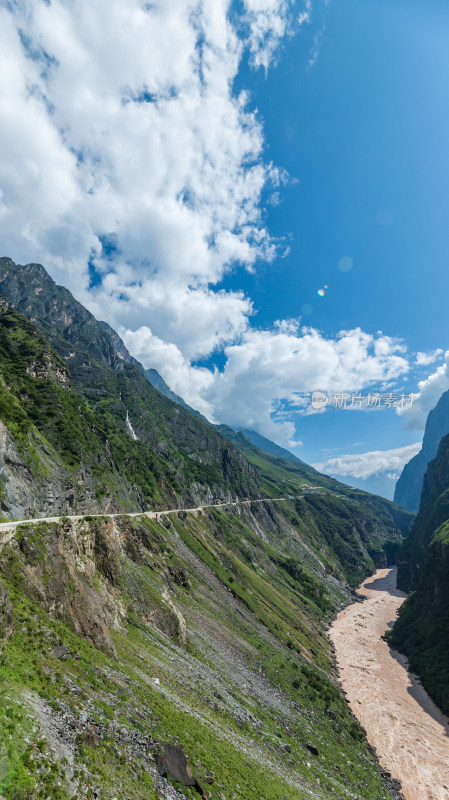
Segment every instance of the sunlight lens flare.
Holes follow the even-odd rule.
[[[350,256],[346,256],[344,257],[343,257],[339,260],[338,265],[339,270],[343,272],[347,272],[351,270],[354,264],[353,260]]]

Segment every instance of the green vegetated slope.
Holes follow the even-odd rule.
[[[117,335],[107,326],[101,324],[65,289],[56,285],[40,265],[17,266],[9,259],[0,259],[0,291],[14,308],[3,310],[3,349],[0,355],[0,370],[7,378],[4,423],[11,437],[11,457],[0,472],[3,483],[3,514],[19,518],[74,511],[91,512],[191,506],[224,498],[296,495],[299,517],[307,517],[307,529],[316,531],[311,545],[321,549],[323,559],[329,559],[336,576],[356,584],[377,565],[386,564],[383,547],[391,548],[408,532],[411,516],[388,501],[346,487],[303,464],[282,459],[256,448],[247,438],[222,426],[218,430],[154,390],[139,364],[132,358]],[[36,372],[34,347],[46,348],[47,358],[58,367]],[[14,409],[21,405],[22,422],[18,428],[8,412],[10,395],[14,395]],[[16,337],[26,337],[17,363]],[[126,419],[128,414],[138,440],[134,440]],[[314,486],[320,496],[312,495]]]
[[[270,496],[284,496],[292,498],[297,515],[314,534],[315,545],[325,559],[331,554],[336,575],[354,586],[377,567],[385,567],[389,563],[394,563],[394,553],[408,534],[414,521],[413,515],[387,500],[350,487],[318,472],[302,462],[295,463],[260,450],[256,447],[240,432],[236,433],[226,426],[219,426],[219,430],[237,446],[260,475],[262,489]]]
[[[199,788],[170,787],[154,765],[164,744],[179,742],[189,757],[201,792],[209,798],[380,798],[397,796],[381,778],[359,729],[335,685],[325,628],[332,614],[350,594],[348,590],[385,561],[409,529],[411,516],[389,502],[346,487],[306,466],[259,450],[241,434],[215,428],[157,392],[114,332],[99,323],[37,264],[20,267],[3,258],[0,263],[0,330],[0,500],[4,516],[11,518],[197,506],[214,500],[246,499],[236,507],[210,509],[201,515],[161,516],[159,521],[108,518],[21,527],[0,552],[0,623],[2,636],[0,678],[3,748],[0,758],[0,793],[12,800],[73,797],[177,798],[198,796]]]
[[[365,798],[373,800],[399,796],[381,775],[362,733],[333,680],[324,622],[343,595],[342,586],[328,576],[276,504],[268,502],[232,510],[212,509],[197,516],[183,512],[155,519],[119,517],[22,525],[0,554],[0,793],[8,799],[101,797],[133,800],[208,796],[209,800],[291,800],[295,798]],[[180,745],[190,764],[196,785],[188,786],[161,777],[155,764],[166,743]]]
[[[44,412],[33,421],[36,429],[46,437],[51,432],[50,443],[59,449],[66,466],[72,469],[72,494],[78,495],[77,487],[92,483],[90,502],[97,498],[96,509],[121,510],[167,506],[193,505],[215,497],[252,496],[259,493],[259,483],[255,472],[237,450],[206,423],[157,392],[146,378],[141,368],[119,356],[109,335],[88,311],[79,304],[65,288],[56,286],[40,265],[17,266],[9,259],[0,259],[0,292],[15,309],[32,321],[66,368],[72,391],[66,422],[59,420],[60,432],[57,437],[57,425],[46,426]],[[77,446],[81,428],[91,428],[93,454]],[[71,393],[66,385],[59,393],[60,401]],[[128,415],[138,440],[134,440],[126,420]],[[95,452],[99,442],[102,453]],[[28,444],[22,440],[22,450]],[[31,328],[26,335],[32,338]]]
[[[410,536],[398,553],[398,586],[405,591],[411,592],[401,608],[398,619],[393,628],[387,635],[390,642],[407,655],[412,669],[420,676],[427,691],[445,713],[449,713],[449,477],[449,436],[442,438],[437,457],[429,465],[425,476],[420,510]]]
[[[449,436],[445,436],[441,441],[436,458],[429,463],[424,479],[420,509],[410,535],[404,543],[397,555],[398,573],[397,587],[406,592],[413,591],[418,585],[424,569],[428,548],[432,537],[437,528],[449,518]]]

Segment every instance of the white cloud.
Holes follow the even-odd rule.
[[[308,24],[311,22],[312,10],[312,5],[311,0],[306,0],[305,7],[300,13],[298,17],[298,23],[300,27],[304,24]]]
[[[444,351],[440,348],[438,348],[433,351],[427,352],[418,352],[416,355],[416,366],[427,366],[433,363],[440,357],[444,355]]]
[[[383,451],[375,451],[359,454],[344,455],[331,458],[324,462],[312,464],[317,470],[329,475],[345,477],[350,476],[357,478],[366,479],[381,473],[387,473],[386,477],[395,480],[407,462],[421,450],[421,441],[404,447]]]
[[[62,279],[80,289],[80,274],[85,285],[87,261],[91,255],[99,272],[111,272],[111,264],[100,247],[105,235],[117,243],[113,266],[117,288],[162,275],[164,283],[181,283],[200,292],[236,262],[252,268],[257,258],[272,258],[275,249],[261,217],[261,193],[270,181],[279,186],[280,172],[262,161],[263,131],[244,94],[233,96],[232,86],[239,66],[243,44],[229,21],[227,0],[164,0],[145,11],[139,0],[99,0],[94,5],[85,0],[70,5],[60,0],[37,4],[30,1],[0,11],[1,183],[5,223],[0,240],[2,251],[20,260],[41,260]],[[253,14],[267,16],[277,31],[282,10],[262,1]]]
[[[399,343],[381,334],[371,336],[358,329],[327,339],[317,331],[299,328],[297,320],[282,321],[271,331],[252,328],[253,306],[244,292],[215,289],[223,276],[237,265],[252,270],[261,259],[270,262],[278,252],[264,222],[263,199],[269,190],[277,192],[287,178],[282,170],[263,160],[263,130],[246,93],[234,94],[233,86],[246,48],[255,66],[269,67],[283,41],[311,18],[312,6],[307,0],[301,13],[293,0],[244,0],[241,18],[230,21],[230,0],[161,0],[145,5],[139,0],[89,0],[40,2],[25,0],[0,9],[0,252],[22,262],[39,261],[97,315],[119,329],[131,351],[148,367],[156,367],[171,387],[211,419],[254,428],[284,443],[295,441],[291,410],[304,411],[303,391],[358,389],[391,381],[407,372],[408,363]],[[224,351],[226,362],[222,372],[192,365],[216,351]],[[98,285],[89,289],[89,261]]]
[[[309,55],[308,65],[308,69],[312,68],[318,60],[325,38],[325,27],[324,22],[323,24],[316,34],[314,35],[313,40],[311,51]]]
[[[142,361],[145,366],[154,366],[160,371],[167,383],[191,405],[211,417],[235,427],[254,428],[270,438],[290,446],[294,439],[295,427],[291,417],[300,411],[304,412],[309,401],[301,396],[319,387],[325,391],[360,390],[367,386],[395,379],[407,372],[408,362],[404,356],[402,343],[383,335],[371,336],[358,329],[342,331],[333,339],[327,339],[318,331],[308,328],[299,329],[294,321],[289,320],[279,324],[271,331],[247,329],[237,341],[225,346],[226,365],[222,371],[211,371],[191,367],[178,348],[176,357],[167,359],[162,348],[154,341],[150,331],[123,332],[126,344]]]
[[[212,422],[221,421],[215,418],[213,406],[206,398],[211,384],[214,379],[214,373],[205,368],[191,367],[189,361],[185,359],[180,349],[174,343],[168,343],[153,335],[149,327],[143,327],[136,331],[119,330],[127,346],[134,356],[143,363],[146,368],[154,368],[161,374],[171,389],[182,396],[184,400],[207,417]]]
[[[243,0],[246,13],[246,23],[249,28],[248,45],[253,65],[267,69],[272,62],[282,40],[288,35],[292,35],[304,22],[309,21],[312,8],[311,0],[307,0],[305,8],[296,19],[294,12],[295,0]]]
[[[423,430],[429,413],[434,407],[444,392],[449,389],[449,350],[444,353],[445,362],[441,365],[425,379],[418,382],[418,392],[410,409],[398,409],[397,413],[405,418],[405,427],[409,429]]]

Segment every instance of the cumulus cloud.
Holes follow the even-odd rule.
[[[167,359],[164,349],[153,337],[150,330],[132,332],[124,330],[122,334],[127,345],[147,366],[155,366],[170,386],[188,402],[206,415],[235,427],[255,428],[267,436],[290,446],[294,443],[295,426],[292,420],[293,414],[306,411],[311,398],[303,396],[318,388],[327,391],[359,391],[367,386],[395,380],[409,370],[408,361],[404,356],[402,343],[381,334],[371,336],[359,329],[341,332],[331,340],[312,328],[300,328],[296,321],[280,321],[273,330],[246,329],[238,341],[225,346],[226,363],[223,370],[205,370],[190,365],[183,356],[180,347],[172,358]]]
[[[312,464],[316,469],[328,475],[345,477],[350,476],[357,478],[365,479],[385,473],[388,478],[396,480],[405,464],[421,450],[421,441],[404,447],[382,451],[375,451],[358,454],[343,455],[331,458],[324,462]]]
[[[264,160],[263,130],[247,93],[233,90],[244,52],[255,67],[269,68],[281,43],[312,18],[311,0],[300,7],[292,0],[243,0],[238,18],[229,0],[96,0],[38,2],[24,0],[0,7],[0,252],[22,263],[40,261],[91,310],[119,330],[131,351],[148,367],[157,368],[170,386],[211,419],[257,429],[277,440],[295,442],[291,410],[305,411],[304,393],[315,390],[353,390],[392,381],[407,372],[408,364],[399,342],[381,334],[370,335],[358,329],[342,332],[330,340],[312,329],[301,329],[295,320],[280,321],[271,331],[254,328],[252,302],[243,292],[216,289],[225,274],[238,266],[252,271],[260,261],[271,262],[282,244],[273,240],[265,226],[263,203],[271,191],[276,196],[287,179],[282,169]],[[226,361],[222,370],[197,365],[218,350]]]
[[[410,429],[423,430],[429,413],[434,407],[443,393],[449,389],[449,350],[444,353],[444,363],[426,378],[418,382],[418,392],[414,398],[413,406],[408,409],[397,409],[397,413],[403,417],[405,421],[405,428]]]
[[[58,0],[49,4],[30,1],[5,7],[0,11],[0,76],[2,227],[0,242],[2,251],[22,261],[41,260],[60,279],[79,292],[87,289],[89,259],[99,277],[113,276],[97,293],[97,303],[106,307],[109,292],[121,294],[138,285],[142,295],[151,295],[154,283],[163,285],[176,310],[180,286],[201,294],[235,263],[251,268],[258,258],[272,259],[276,250],[263,222],[260,197],[269,184],[279,187],[281,172],[262,160],[263,135],[258,119],[249,107],[246,94],[235,95],[232,88],[245,42],[239,38],[229,20],[227,0],[172,0],[144,5],[138,0],[99,0],[93,5],[86,0],[71,4]],[[267,33],[284,11],[267,0],[252,10],[256,18],[268,16]],[[214,300],[218,308],[227,298],[219,293]]]
[[[418,352],[416,355],[416,366],[427,366],[433,363],[440,357],[444,355],[444,351],[440,348],[438,348],[433,351],[427,352]]]

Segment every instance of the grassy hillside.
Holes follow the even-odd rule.
[[[299,540],[296,530],[272,503],[225,512],[218,509],[196,516],[183,513],[153,521],[146,518],[90,519],[75,523],[24,525],[0,553],[1,719],[0,792],[9,800],[127,797],[132,800],[207,796],[211,800],[292,800],[296,798],[363,798],[380,800],[398,796],[382,777],[358,725],[334,683],[324,624],[337,601],[343,598],[341,587],[325,574],[315,554]],[[159,775],[158,758],[166,744],[178,744],[188,758],[196,785],[187,786]]]
[[[0,290],[14,307],[0,303],[0,499],[5,516],[20,518],[68,513],[192,507],[215,501],[246,498],[246,503],[190,514],[186,511],[150,518],[104,517],[21,525],[9,541],[0,539],[0,794],[9,800],[103,798],[182,800],[200,796],[215,800],[290,800],[294,798],[399,798],[394,786],[380,773],[360,729],[335,684],[326,627],[334,611],[351,596],[348,584],[355,585],[385,559],[409,529],[411,516],[389,502],[346,487],[306,466],[259,450],[241,434],[217,430],[156,391],[119,341],[38,265],[19,267],[7,259],[0,260]]]
[[[269,496],[290,498],[300,525],[313,529],[315,546],[325,561],[329,556],[335,559],[333,568],[337,576],[355,586],[376,567],[381,567],[394,562],[394,554],[410,531],[414,519],[413,515],[387,500],[350,487],[318,472],[304,463],[295,463],[260,450],[253,445],[241,432],[237,433],[224,425],[218,429],[237,446],[259,474],[262,488]]]

